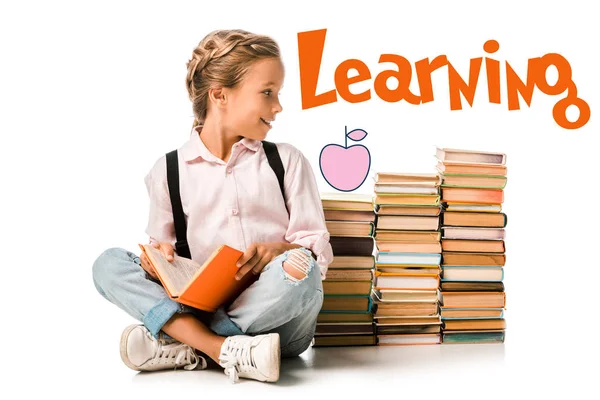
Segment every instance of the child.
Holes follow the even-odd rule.
[[[168,297],[147,260],[123,249],[115,248],[104,251],[93,264],[93,276],[96,287],[103,296],[143,323],[126,328],[121,337],[121,356],[125,364],[134,370],[149,371],[182,367],[187,370],[207,368],[206,355],[218,363],[233,382],[240,377],[275,383],[279,377],[280,357],[298,356],[310,346],[323,300],[322,280],[333,257],[316,181],[310,165],[301,152],[291,145],[279,142],[277,146],[285,171],[283,197],[277,178],[265,155],[262,142],[282,108],[278,96],[284,80],[284,72],[278,46],[271,38],[239,30],[213,31],[198,44],[189,63],[186,83],[195,118],[191,138],[178,151],[181,199],[187,222],[187,238],[192,258],[201,264],[222,243],[245,251],[239,260],[239,276],[249,273],[260,275],[258,279],[227,307],[210,314],[175,302]],[[166,175],[166,163],[164,155],[158,160],[145,178],[150,200],[149,222],[146,231],[153,246],[172,259],[176,239]]]

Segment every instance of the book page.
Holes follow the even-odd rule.
[[[171,263],[166,259],[159,249],[154,248],[150,245],[142,245],[157,273],[168,287],[170,293],[174,296],[178,296],[188,283],[194,276],[200,266],[197,262],[174,254],[174,259]]]

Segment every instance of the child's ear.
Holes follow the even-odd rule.
[[[208,92],[209,101],[214,104],[218,106],[222,106],[226,104],[227,100],[226,91],[222,88],[211,88]]]

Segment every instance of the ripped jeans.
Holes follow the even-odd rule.
[[[300,354],[308,348],[314,335],[317,316],[322,306],[323,298],[322,283],[318,266],[308,250],[303,248],[289,250],[275,258],[265,266],[258,279],[225,309],[223,306],[214,313],[208,313],[176,302],[169,298],[164,289],[159,283],[149,278],[141,266],[141,260],[136,254],[120,248],[112,248],[103,252],[95,261],[93,267],[93,278],[95,286],[102,296],[144,324],[156,338],[163,325],[176,313],[192,313],[215,333],[221,336],[229,336],[245,334],[254,336],[259,334],[276,333],[280,334],[281,352],[282,357],[292,357]],[[291,266],[302,271],[307,277],[297,279],[287,273],[282,264],[287,260],[286,267]]]

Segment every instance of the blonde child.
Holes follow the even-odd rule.
[[[187,65],[186,85],[192,102],[195,121],[190,139],[178,149],[181,200],[187,223],[187,238],[192,258],[201,263],[222,243],[243,250],[238,275],[255,274],[260,277],[232,303],[211,314],[179,304],[168,297],[147,260],[121,248],[108,249],[99,256],[93,266],[93,278],[97,289],[104,297],[143,323],[127,327],[121,337],[121,356],[125,364],[134,370],[149,371],[182,367],[187,370],[207,368],[207,356],[221,366],[233,382],[242,377],[275,383],[279,377],[280,358],[299,355],[310,346],[323,299],[322,280],[333,257],[316,182],[310,164],[300,151],[290,144],[278,143],[277,147],[285,172],[282,196],[278,180],[265,155],[263,143],[277,114],[283,110],[278,97],[284,78],[284,71],[278,46],[271,38],[239,30],[223,30],[210,33],[199,43]],[[176,239],[166,174],[166,163],[163,155],[144,178],[150,198],[149,222],[146,231],[153,246],[172,259]]]

